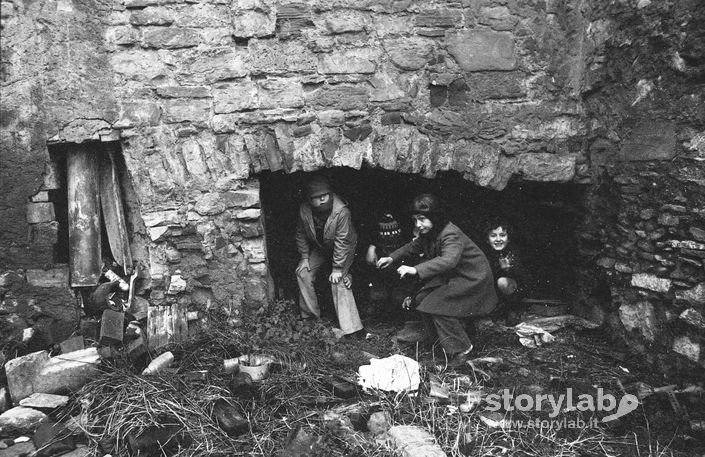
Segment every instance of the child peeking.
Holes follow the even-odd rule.
[[[528,274],[523,266],[520,255],[515,246],[510,244],[513,238],[513,229],[507,221],[501,218],[495,218],[488,222],[485,232],[490,249],[488,255],[495,280],[495,285],[500,301],[499,314],[506,318],[506,325],[512,326],[519,323],[519,309],[520,301],[523,297],[528,283]]]
[[[377,260],[377,268],[384,268],[409,257],[424,254],[422,261],[415,266],[402,265],[396,270],[401,277],[412,276],[418,278],[422,285],[412,301],[423,320],[429,342],[438,340],[450,359],[449,366],[459,366],[465,363],[473,346],[462,323],[465,318],[487,314],[495,308],[497,301],[490,265],[485,255],[472,240],[448,219],[437,198],[430,194],[421,194],[413,200],[412,209],[414,225],[420,236],[388,255]]]

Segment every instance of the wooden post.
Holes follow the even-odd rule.
[[[85,144],[78,144],[69,147],[67,155],[68,220],[69,230],[70,267],[71,287],[77,287],[91,286],[97,285],[102,272],[99,187],[98,153]]]

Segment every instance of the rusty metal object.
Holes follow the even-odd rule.
[[[103,216],[111,252],[114,259],[123,269],[124,275],[130,274],[133,266],[125,219],[125,215],[114,151],[109,147],[103,156],[100,165],[100,197]]]
[[[67,163],[68,213],[71,287],[78,287],[93,286],[97,285],[102,272],[99,188],[99,165],[97,153],[87,144],[78,144],[69,148],[67,155]]]

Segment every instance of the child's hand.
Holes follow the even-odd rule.
[[[336,284],[340,282],[342,278],[342,272],[337,271],[333,271],[330,275],[329,278],[329,282],[333,284]]]
[[[406,297],[405,297],[402,303],[402,308],[406,310],[410,310],[411,308],[412,301],[412,297],[408,296]]]
[[[344,286],[348,289],[350,289],[352,286],[352,279],[350,275],[346,275],[342,278]]]
[[[304,270],[310,271],[310,268],[308,259],[301,259],[296,269],[296,273],[299,273]]]
[[[376,266],[379,269],[384,269],[388,267],[393,263],[393,259],[390,257],[382,257],[377,261]]]
[[[405,265],[401,265],[396,271],[400,274],[400,278],[403,278],[408,275],[410,276],[414,276],[417,274],[417,270],[413,267]]]
[[[366,255],[366,262],[371,265],[376,265],[378,258],[376,251],[376,246],[372,245],[371,244],[368,248]]]

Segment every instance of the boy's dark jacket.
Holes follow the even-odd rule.
[[[497,300],[492,273],[488,260],[482,250],[456,226],[449,222],[437,235],[422,235],[393,252],[390,256],[396,262],[412,255],[423,253],[425,260],[415,266],[419,278],[423,284],[418,297],[423,297],[416,310],[427,313],[455,317],[464,317],[487,314],[496,307]]]
[[[333,204],[331,212],[324,226],[322,246],[316,238],[311,205],[306,202],[302,203],[299,210],[299,218],[296,231],[296,242],[298,251],[302,258],[308,259],[311,250],[315,248],[326,253],[332,252],[332,266],[334,271],[339,271],[346,275],[353,263],[357,241],[357,235],[351,220],[351,213],[346,204],[341,198],[333,193]]]

